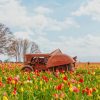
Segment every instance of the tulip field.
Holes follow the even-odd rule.
[[[90,66],[91,65],[87,65],[83,64],[79,65],[77,69],[73,72],[72,71],[68,72],[64,72],[64,70],[60,71],[56,70],[56,72],[50,72],[49,70],[45,72],[38,72],[37,70],[34,72],[29,73],[27,72],[21,72],[20,70],[23,66],[23,64],[21,63],[1,63],[0,66],[0,100],[100,100],[100,64],[95,65],[95,64]],[[90,67],[92,66],[92,68]],[[82,68],[83,66],[83,70]]]

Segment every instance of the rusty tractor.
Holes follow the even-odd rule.
[[[77,57],[72,57],[66,54],[63,54],[60,49],[58,49],[50,53],[44,54],[40,53],[36,54],[25,54],[24,61],[24,67],[20,70],[25,71],[29,71],[29,72],[37,70],[40,71],[50,70],[51,71],[61,70],[68,71],[73,70],[75,69],[76,61]]]

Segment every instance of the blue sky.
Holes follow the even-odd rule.
[[[42,52],[50,52],[56,48],[60,48],[63,52],[72,56],[76,56],[77,55],[79,60],[82,61],[100,61],[100,52],[99,54],[100,46],[99,42],[100,40],[100,9],[100,0],[0,0],[0,22],[3,23],[10,28],[16,37],[17,38],[26,38],[36,42],[39,46]]]

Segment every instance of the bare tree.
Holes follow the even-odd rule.
[[[13,57],[17,58],[16,59],[17,62],[19,59],[19,46],[18,39],[17,41],[16,39],[12,41],[11,45],[7,48],[7,52],[8,56]]]
[[[41,52],[38,45],[34,42],[31,42],[30,54],[31,53],[41,53]]]
[[[8,27],[7,27],[3,24],[0,23],[0,54],[2,54],[6,53],[6,49],[10,44],[12,40],[12,36],[13,36],[11,32]]]
[[[16,57],[16,61],[19,62],[23,60],[24,59],[24,55],[27,53],[39,53],[40,51],[38,45],[34,42],[32,42],[26,39],[22,40],[23,39],[15,39],[9,47],[8,50],[8,55],[12,57]]]

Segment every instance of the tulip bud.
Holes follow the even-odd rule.
[[[21,90],[22,93],[24,90],[22,86],[20,90]]]

